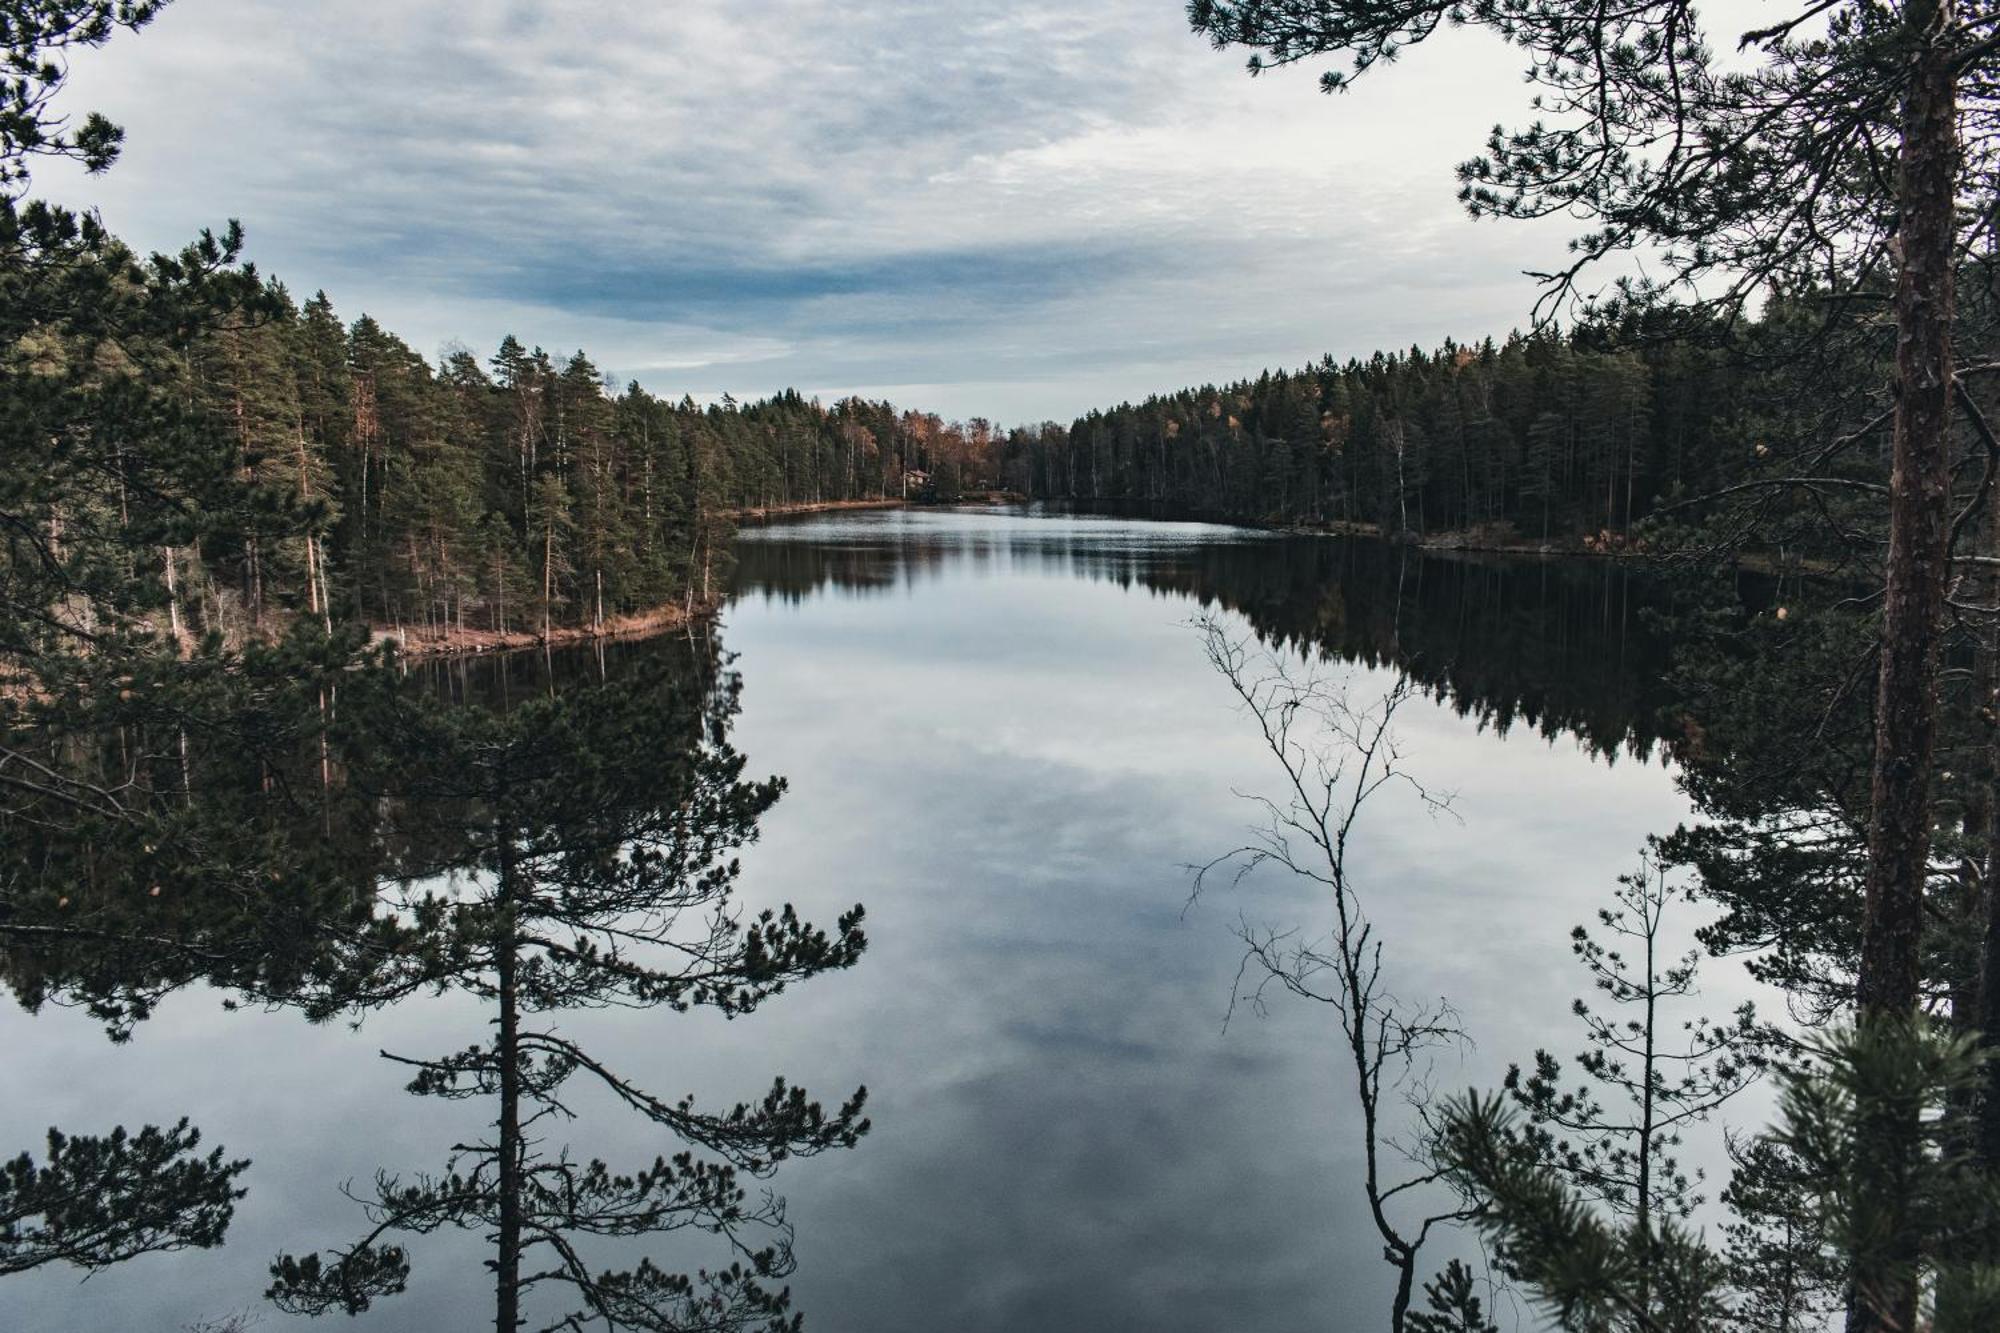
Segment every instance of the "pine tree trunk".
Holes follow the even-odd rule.
[[[319,550],[315,535],[309,531],[304,537],[309,606],[310,612],[321,618],[323,627],[330,632],[330,609],[324,596],[320,574]],[[313,498],[310,457],[307,447],[303,420],[295,422],[295,455],[299,473],[302,498],[309,503]]]
[[[1645,935],[1646,959],[1646,990],[1642,1065],[1641,1119],[1637,1147],[1637,1179],[1635,1232],[1639,1251],[1638,1278],[1638,1304],[1643,1315],[1652,1316],[1652,1270],[1654,1255],[1652,1236],[1651,1196],[1655,1123],[1657,1007],[1660,987],[1656,958],[1659,924],[1658,907],[1648,904]]]
[[[330,609],[324,596],[320,577],[318,544],[314,535],[308,534],[305,539],[309,608],[322,622],[322,627],[330,632]]]
[[[328,692],[323,686],[318,693],[318,708],[321,721],[321,728],[318,738],[322,792],[323,797],[332,790],[330,749],[326,731],[330,718],[330,710]],[[323,810],[330,819],[330,805],[323,800]]]
[[[496,941],[499,1023],[498,1045],[500,1100],[498,1123],[498,1223],[496,1243],[496,1333],[513,1333],[520,1326],[519,1287],[521,1252],[521,1198],[520,1053],[519,1049],[515,899],[516,879],[511,828],[500,828],[501,937]]]
[[[1948,538],[1955,184],[1957,172],[1955,60],[1946,37],[1954,26],[1954,0],[1910,0],[1903,17],[1914,46],[1911,80],[1903,107],[1898,189],[1901,260],[1894,300],[1897,346],[1889,546],[1880,660],[1868,867],[1857,999],[1864,1019],[1899,1021],[1914,1016],[1919,1003],[1922,905],[1930,847],[1930,781],[1935,735],[1935,695]],[[1898,1241],[1887,1272],[1856,1273],[1858,1296],[1847,1322],[1849,1332],[1913,1329],[1916,1317],[1915,1259],[1902,1197],[1864,1198],[1861,1205]],[[1896,1163],[1916,1151],[1917,1125],[1862,1105],[1863,1126],[1873,1143],[1862,1150],[1882,1166],[1878,1179],[1892,1190]]]
[[[1918,930],[1929,848],[1929,780],[1935,729],[1935,679],[1947,552],[1949,418],[1952,392],[1953,190],[1958,159],[1954,128],[1955,88],[1950,51],[1933,39],[1922,51],[1905,111],[1901,169],[1903,261],[1896,290],[1897,378],[1889,549],[1879,682],[1869,866],[1859,998],[1864,1012],[1902,1015],[1914,1011],[1918,996]],[[1949,22],[1951,0],[1916,0],[1906,22],[1928,35]]]
[[[263,587],[260,543],[256,537],[251,537],[247,544],[249,575],[249,599],[253,626],[261,627],[263,620]]]
[[[1984,860],[1980,868],[1984,938],[1978,992],[1979,1009],[1972,1023],[1983,1035],[1982,1044],[1990,1049],[2000,1042],[2000,714],[2000,646],[2000,622],[1988,627],[1980,645],[1978,713],[1987,728],[1985,754],[1986,769],[1982,827],[1971,830],[1984,841]],[[1975,1143],[1975,1155],[1990,1175],[2000,1175],[2000,1058],[1986,1064]],[[1985,521],[1986,555],[2000,557],[2000,510],[1990,497]],[[1990,595],[2000,599],[2000,569],[1996,569]]]

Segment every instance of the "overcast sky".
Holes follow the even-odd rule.
[[[1348,95],[1323,97],[1307,68],[1248,78],[1239,52],[1215,52],[1187,30],[1181,0],[679,0],[654,6],[587,0],[178,0],[152,28],[77,59],[68,107],[102,109],[129,130],[124,160],[101,179],[43,170],[44,191],[99,208],[112,228],[144,248],[177,247],[201,226],[242,219],[255,261],[303,295],[324,287],[346,319],[369,312],[428,355],[456,339],[487,355],[505,332],[563,354],[581,345],[604,369],[664,394],[862,393],[955,416],[1067,420],[1090,407],[1318,358],[1502,333],[1525,319],[1534,291],[1520,271],[1558,259],[1565,229],[1468,220],[1455,202],[1452,165],[1475,151],[1495,120],[1518,120],[1527,98],[1510,54],[1476,34],[1451,34]]]

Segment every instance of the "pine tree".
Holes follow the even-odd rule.
[[[26,1153],[0,1164],[0,1278],[63,1262],[92,1273],[142,1254],[219,1246],[244,1191],[236,1183],[249,1162],[225,1160],[221,1149],[199,1153],[200,1134],[183,1119],[165,1131],[148,1125],[135,1135],[119,1128],[104,1136],[71,1136],[50,1128],[41,1162]]]
[[[554,1285],[575,1310],[557,1321],[639,1329],[797,1329],[786,1292],[769,1286],[792,1267],[782,1204],[752,1201],[743,1181],[765,1176],[784,1160],[853,1145],[866,1130],[861,1091],[832,1113],[780,1079],[764,1098],[716,1112],[657,1097],[608,1066],[551,1022],[562,1011],[611,1005],[679,1012],[701,1006],[738,1016],[815,974],[852,965],[864,946],[858,906],[827,933],[802,922],[789,906],[747,917],[736,902],[737,852],[783,785],[742,780],[744,761],[726,742],[739,685],[709,665],[696,674],[622,680],[534,701],[504,714],[426,707],[401,694],[376,711],[375,778],[392,790],[412,848],[434,850],[402,867],[411,882],[450,872],[477,876],[475,893],[424,909],[448,915],[451,942],[438,953],[450,981],[493,1007],[493,1038],[440,1057],[390,1057],[414,1070],[414,1094],[489,1101],[494,1107],[492,1137],[457,1149],[442,1175],[379,1179],[365,1237],[330,1256],[283,1257],[273,1267],[272,1299],[291,1312],[359,1311],[404,1287],[410,1258],[386,1237],[453,1226],[485,1231],[494,1243],[495,1328],[514,1330],[537,1289]],[[535,1126],[569,1111],[565,1083],[577,1076],[687,1144],[689,1149],[627,1172],[546,1148]],[[589,1236],[639,1236],[693,1228],[728,1237],[741,1261],[688,1278],[646,1261],[620,1271],[597,1268],[587,1250]]]
[[[107,233],[97,218],[26,197],[36,156],[68,157],[101,171],[115,159],[123,132],[96,113],[77,118],[54,110],[73,53],[149,23],[163,5],[123,0],[0,3],[0,348],[0,523],[10,535],[0,561],[0,722],[0,939],[11,975],[45,987],[51,970],[120,978],[119,954],[188,963],[188,932],[125,930],[160,904],[161,879],[184,872],[209,885],[224,877],[213,839],[227,832],[190,801],[188,747],[181,747],[181,802],[160,801],[164,739],[187,736],[189,719],[256,706],[271,682],[240,670],[213,635],[195,651],[180,615],[183,574],[202,540],[227,541],[268,517],[264,504],[240,485],[238,455],[201,404],[190,401],[183,371],[199,340],[270,306],[271,296],[240,261],[241,234],[205,235],[178,254],[143,261]],[[199,1151],[199,1134],[183,1120],[171,1128],[77,1136],[50,1129],[41,1161],[24,1152],[0,1167],[0,1274],[62,1261],[91,1271],[146,1252],[217,1245],[231,1220],[245,1163]],[[175,862],[161,877],[89,874],[129,852]],[[118,783],[103,782],[103,750],[112,738],[154,742],[126,755]],[[144,1009],[144,987],[120,1000],[91,985],[84,990],[111,1010]]]
[[[554,608],[566,599],[567,580],[573,569],[569,553],[570,534],[574,524],[568,487],[557,474],[550,472],[541,476],[536,483],[529,513],[529,530],[535,545],[534,563],[539,582],[539,611],[542,638],[548,638],[553,622]]]
[[[1744,1294],[1738,1316],[1745,1326],[1775,1333],[1797,1333],[1820,1328],[1841,1305],[1842,1275],[1814,1197],[1814,1184],[1795,1154],[1777,1137],[1761,1134],[1730,1147],[1735,1169],[1722,1198],[1732,1216],[1723,1226],[1732,1284]]]
[[[1542,1150],[1549,1166],[1567,1176],[1579,1191],[1627,1220],[1639,1236],[1649,1235],[1655,1217],[1686,1218],[1698,1201],[1694,1182],[1680,1172],[1673,1154],[1687,1125],[1702,1121],[1746,1086],[1756,1074],[1759,1039],[1753,1012],[1746,1005],[1727,1025],[1669,1016],[1673,1004],[1695,993],[1699,954],[1692,950],[1673,958],[1662,953],[1667,909],[1676,896],[1664,869],[1649,859],[1633,874],[1620,878],[1615,907],[1600,910],[1599,927],[1613,938],[1608,945],[1579,925],[1572,934],[1573,948],[1597,991],[1631,1017],[1601,1014],[1580,998],[1573,1006],[1590,1045],[1574,1062],[1587,1084],[1565,1089],[1559,1060],[1538,1050],[1532,1071],[1511,1068],[1505,1086],[1532,1126],[1527,1138]]]
[[[1649,249],[1656,278],[1619,281],[1613,310],[1699,296],[1707,306],[1736,314],[1767,292],[1831,286],[1828,323],[1844,322],[1854,301],[1883,294],[1876,274],[1890,275],[1896,358],[1886,422],[1893,440],[1860,1002],[1870,1017],[1904,1017],[1919,1006],[1923,897],[1929,870],[1937,673],[1954,524],[1951,503],[1952,433],[1973,402],[1954,376],[1955,274],[1985,211],[1958,206],[1989,193],[2000,52],[1984,11],[1949,0],[1914,0],[1888,7],[1842,1],[1801,6],[1738,40],[1748,68],[1725,64],[1683,0],[1636,5],[1614,16],[1563,0],[1467,7],[1445,0],[1406,6],[1349,0],[1190,0],[1190,22],[1217,44],[1249,47],[1251,71],[1338,55],[1350,68],[1323,73],[1322,88],[1337,92],[1447,24],[1485,27],[1522,53],[1538,94],[1536,123],[1511,133],[1495,128],[1482,155],[1460,167],[1461,197],[1475,216],[1542,217],[1558,210],[1590,220],[1569,261],[1548,275],[1542,309],[1577,297],[1584,273],[1601,260]],[[1907,1329],[1915,1318],[1916,1291],[1862,1283],[1885,1303],[1859,1310],[1850,1327]],[[1884,1153],[1914,1148],[1917,1127],[1882,1121]],[[1880,145],[1898,144],[1892,167]]]
[[[1486,1315],[1472,1271],[1460,1260],[1452,1259],[1442,1271],[1424,1285],[1425,1309],[1412,1311],[1405,1324],[1410,1333],[1499,1333],[1498,1326]]]

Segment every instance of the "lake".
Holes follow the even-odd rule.
[[[760,1094],[779,1072],[833,1101],[865,1083],[874,1127],[856,1149],[787,1164],[773,1180],[797,1229],[796,1303],[821,1333],[935,1330],[1313,1330],[1385,1326],[1390,1277],[1355,1187],[1359,1141],[1332,1013],[1303,1000],[1231,1008],[1243,923],[1323,932],[1327,904],[1301,883],[1266,874],[1190,901],[1190,866],[1240,845],[1257,811],[1243,798],[1282,779],[1188,624],[1205,607],[1377,695],[1404,672],[1421,688],[1396,719],[1409,770],[1454,799],[1448,818],[1397,795],[1367,807],[1351,864],[1399,995],[1449,999],[1474,1043],[1431,1070],[1441,1088],[1488,1083],[1543,1044],[1564,1055],[1579,1046],[1568,928],[1591,917],[1646,839],[1690,814],[1658,747],[1662,655],[1644,627],[1645,588],[1616,565],[1461,556],[1211,526],[989,509],[840,513],[744,530],[735,589],[716,632],[743,684],[733,740],[754,775],[782,774],[790,785],[744,856],[743,895],[823,920],[864,901],[871,946],[854,969],[812,979],[744,1018],[602,1010],[562,1020],[625,1073],[661,1094],[725,1101]],[[32,1147],[50,1123],[78,1130],[188,1118],[252,1166],[228,1245],[216,1251],[141,1257],[83,1283],[55,1268],[0,1283],[0,1330],[167,1329],[258,1308],[272,1253],[344,1243],[363,1223],[342,1183],[429,1169],[480,1122],[479,1107],[410,1098],[380,1049],[444,1051],[481,1039],[485,1014],[466,997],[421,995],[353,1022],[311,1026],[289,1012],[226,1012],[217,993],[176,994],[122,1046],[78,1011],[0,1012],[8,1069],[0,1145]],[[490,1283],[476,1236],[415,1237],[411,1290],[345,1326],[443,1330],[490,1324]],[[477,696],[550,689],[671,648],[670,641],[425,666],[440,687]],[[618,1162],[649,1161],[668,1146],[636,1119],[586,1097],[548,1137]],[[727,1261],[713,1243],[678,1236],[650,1250],[692,1263]],[[1711,963],[1716,1013],[1747,989],[1727,965]],[[303,1323],[264,1309],[265,1328]]]

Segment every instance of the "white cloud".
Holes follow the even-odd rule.
[[[1174,0],[984,6],[896,1],[714,0],[641,8],[599,0],[409,5],[387,1],[188,0],[148,30],[77,62],[74,105],[101,107],[129,128],[127,160],[101,181],[52,173],[46,183],[145,246],[166,247],[230,215],[246,221],[256,258],[301,291],[325,286],[343,312],[371,311],[422,349],[450,338],[485,343],[507,330],[554,347],[582,341],[600,363],[667,393],[923,384],[947,413],[1064,418],[1100,403],[1316,356],[1500,332],[1525,316],[1533,292],[1517,272],[1560,251],[1560,232],[1471,224],[1456,207],[1451,167],[1523,99],[1510,56],[1494,44],[1457,33],[1341,99],[1319,96],[1305,68],[1254,79],[1189,33]]]

